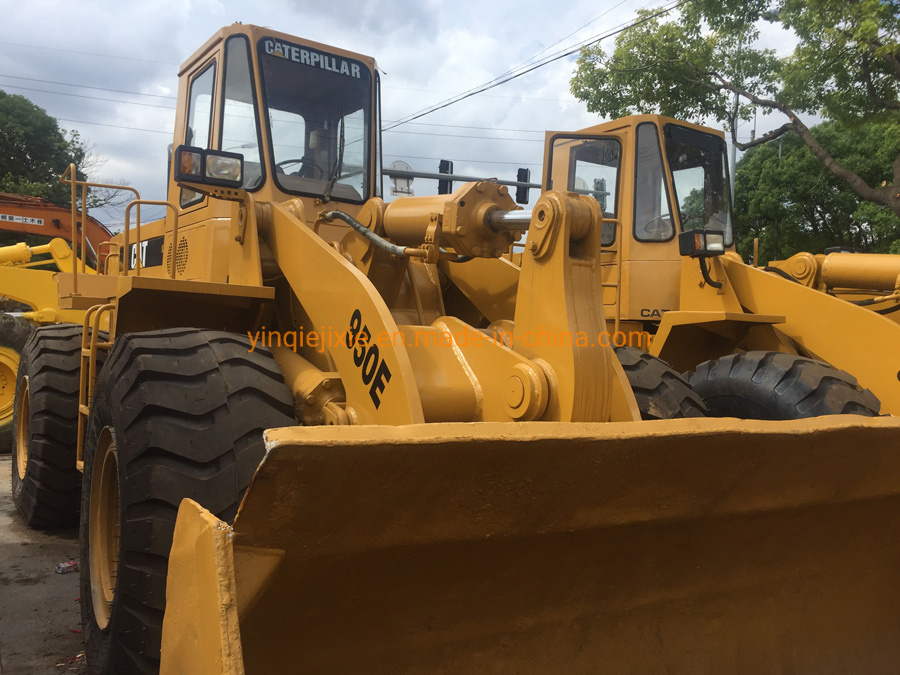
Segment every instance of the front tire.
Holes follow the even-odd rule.
[[[837,414],[853,414],[865,416],[878,416],[881,403],[870,390],[861,388],[853,376],[824,363],[795,355],[775,352],[751,351],[731,355],[702,363],[691,376],[691,384],[695,391],[703,397],[712,416],[767,420],[789,420]]]
[[[16,396],[14,405],[15,437],[11,486],[13,502],[27,525],[35,529],[47,529],[77,525],[80,500],[81,473],[76,468],[77,431],[80,357],[82,327],[71,323],[35,328],[22,350],[17,377]]]
[[[25,344],[35,328],[23,319],[5,314],[0,314],[0,453],[5,453],[11,450],[13,445],[15,430],[14,406],[18,367]]]
[[[691,387],[687,381],[664,361],[634,347],[613,347],[617,357],[625,372],[638,404],[643,420],[672,419],[690,417],[707,417],[707,411],[702,399]]]
[[[168,563],[177,510],[183,498],[192,498],[228,523],[234,520],[241,498],[265,452],[261,433],[268,428],[294,425],[292,397],[275,362],[266,350],[251,350],[247,336],[191,329],[169,329],[119,337],[98,380],[86,441],[81,526],[81,596],[87,660],[91,672],[107,674],[154,673],[158,671]]]

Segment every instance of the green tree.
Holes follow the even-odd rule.
[[[866,178],[838,159],[814,135],[802,119],[818,114],[851,127],[864,121],[896,119],[900,112],[900,0],[685,0],[674,18],[644,10],[634,26],[618,35],[612,54],[607,55],[599,45],[583,49],[570,86],[576,97],[587,102],[589,110],[611,117],[652,112],[695,121],[713,118],[731,130],[733,143],[743,150],[771,141],[793,130],[817,160],[863,200],[884,205],[900,216],[900,154],[893,156],[888,171]],[[740,120],[749,120],[757,109],[782,116],[786,121],[779,128],[747,143],[738,142],[735,131]],[[765,23],[795,34],[798,44],[791,55],[784,57],[755,45]]]
[[[86,180],[105,162],[81,138],[77,131],[67,131],[59,127],[57,120],[23,96],[8,94],[0,89],[0,192],[6,192],[41,197],[62,206],[70,206],[71,186],[59,182],[59,178],[71,163],[76,163],[78,180]],[[121,206],[130,200],[130,193],[106,188],[90,188],[88,192],[88,209],[106,206]],[[106,184],[125,185],[121,180],[97,180]],[[80,190],[78,197],[80,209]]]
[[[844,246],[875,252],[888,252],[893,241],[900,239],[900,218],[886,206],[862,200],[845,183],[826,169],[797,134],[789,133],[776,141],[748,150],[737,165],[735,211],[738,250],[746,259],[751,256],[754,237],[760,237],[760,257],[762,261],[785,258],[799,251],[821,252],[830,246]],[[818,142],[843,165],[867,181],[873,182],[891,168],[891,159],[900,153],[900,122],[892,120],[847,126],[837,121],[825,122],[810,130]]]
[[[67,133],[59,127],[57,121],[43,110],[22,96],[8,94],[0,89],[0,191],[39,196],[61,205],[68,205],[70,191],[58,179],[72,161],[80,168],[87,154],[77,132]]]

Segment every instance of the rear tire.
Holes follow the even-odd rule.
[[[636,398],[643,420],[672,419],[690,417],[707,417],[707,411],[702,399],[691,387],[687,380],[675,371],[664,361],[633,347],[626,346],[613,348],[625,372]]]
[[[702,363],[691,377],[691,384],[696,392],[702,396],[712,416],[767,420],[790,420],[836,414],[853,414],[865,416],[878,416],[881,402],[867,389],[861,389],[853,376],[824,363],[795,355],[772,352],[753,351],[735,354]]]
[[[268,428],[295,425],[292,397],[270,353],[258,348],[251,353],[248,337],[227,333],[189,329],[171,329],[120,336],[98,381],[86,440],[81,525],[81,600],[89,672],[106,674],[151,673],[158,672],[168,564],[177,510],[183,498],[192,498],[221,519],[232,523],[244,492],[265,452],[261,433]]]
[[[24,346],[34,329],[32,325],[20,318],[11,316],[7,314],[0,314],[0,453],[10,452],[13,444],[15,424],[14,419],[14,407],[16,383],[19,363]]]
[[[19,365],[14,410],[15,438],[11,485],[13,501],[26,524],[34,529],[47,529],[77,525],[80,500],[81,473],[76,469],[76,450],[80,357],[82,327],[74,324],[59,324],[35,329],[23,348]]]

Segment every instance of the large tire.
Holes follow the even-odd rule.
[[[61,324],[35,329],[24,346],[19,363],[14,411],[16,430],[12,476],[12,495],[14,503],[27,525],[37,530],[77,525],[80,500],[81,473],[76,469],[76,451],[81,333],[81,325]]]
[[[15,392],[18,369],[21,353],[28,338],[35,329],[32,325],[20,318],[11,316],[7,314],[0,314],[0,453],[9,452],[12,448],[14,433],[14,410]]]
[[[859,387],[856,379],[851,375],[821,362],[795,355],[773,352],[754,351],[735,354],[700,364],[691,377],[691,384],[695,391],[703,397],[712,416],[767,420],[783,420],[807,418],[834,414],[879,415],[880,403],[871,391]]]
[[[625,372],[636,398],[643,420],[669,419],[691,417],[703,417],[707,415],[706,408],[700,396],[692,390],[690,384],[664,361],[634,347],[625,346],[613,348]]]
[[[233,522],[241,499],[264,453],[262,433],[267,428],[295,425],[292,397],[269,351],[258,348],[252,352],[247,336],[192,329],[170,329],[119,336],[98,381],[86,439],[81,518],[81,605],[89,671],[102,674],[157,673],[159,666],[162,623],[165,606],[167,566],[177,511],[183,498],[190,497],[227,522]]]

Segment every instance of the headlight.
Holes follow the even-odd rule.
[[[242,158],[226,156],[208,153],[206,159],[205,175],[207,179],[218,181],[224,180],[229,181],[241,182],[242,165]]]
[[[175,152],[174,178],[176,182],[200,183],[225,187],[242,188],[243,158],[242,154],[200,148],[189,146],[179,146]]]
[[[681,256],[688,256],[698,258],[716,256],[724,254],[725,250],[724,235],[723,231],[705,230],[691,230],[679,233],[679,250]]]

